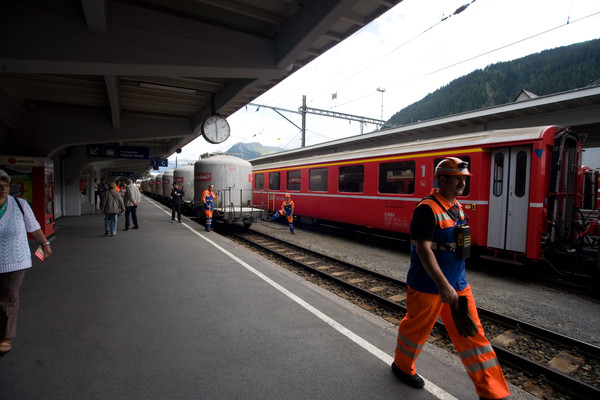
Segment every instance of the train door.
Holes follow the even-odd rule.
[[[487,242],[488,247],[520,252],[525,252],[526,248],[528,214],[529,204],[529,182],[531,158],[531,147],[511,147],[496,149],[492,153],[491,183],[489,201],[488,235]]]

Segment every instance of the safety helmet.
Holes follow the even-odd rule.
[[[292,196],[288,193],[286,193],[285,196],[285,198],[289,198]]]
[[[471,176],[468,169],[469,163],[455,157],[447,157],[438,163],[435,169],[435,173],[434,177],[437,178],[442,175],[454,175]]]

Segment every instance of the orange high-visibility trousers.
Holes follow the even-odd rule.
[[[288,223],[292,223],[293,221],[293,214],[291,215],[287,215],[284,209],[282,209],[277,212],[278,214],[278,216],[283,216],[287,218]]]
[[[422,292],[409,288],[406,299],[407,313],[399,324],[397,342],[395,353],[394,362],[399,369],[408,374],[412,375],[416,373],[415,363],[439,315],[440,316],[466,370],[476,389],[477,395],[491,399],[500,399],[510,395],[507,384],[493,348],[486,338],[477,313],[476,307],[470,285],[463,290],[457,291],[458,295],[467,297],[469,310],[472,319],[479,329],[475,337],[464,337],[459,334],[451,314],[450,305],[442,303],[440,295]]]

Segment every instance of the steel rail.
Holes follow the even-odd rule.
[[[545,375],[552,384],[559,386],[584,399],[593,398],[600,398],[600,388],[585,383],[544,365],[526,358],[503,347],[492,344],[498,358],[500,362],[508,364],[517,369]],[[576,347],[580,350],[596,357],[600,354],[600,348],[596,346],[539,327],[478,307],[478,312],[480,316],[494,321],[502,325],[517,329],[548,341],[567,346]],[[297,266],[355,292],[359,295],[368,299],[373,300],[383,307],[395,311],[406,313],[405,306],[369,291],[302,262],[249,239],[246,235],[228,232],[236,237]],[[253,231],[252,234],[265,238],[280,245],[284,245],[288,248],[322,258],[333,263],[371,275],[405,288],[407,287],[405,282],[390,277],[309,249],[273,237],[266,234]],[[444,323],[436,322],[436,327],[445,331]]]

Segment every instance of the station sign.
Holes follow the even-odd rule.
[[[145,159],[145,160],[149,159],[149,147],[121,146],[119,146],[118,149],[119,158],[133,159],[140,160]]]
[[[151,158],[151,165],[154,167],[168,167],[168,159],[153,158],[152,160]]]
[[[113,172],[109,172],[109,176],[124,177],[128,177],[132,178],[134,177],[134,173],[132,172],[114,171]]]
[[[130,159],[140,160],[145,159],[149,159],[149,147],[122,146],[115,144],[95,144],[93,145],[87,145],[86,152],[87,157],[113,158]]]

